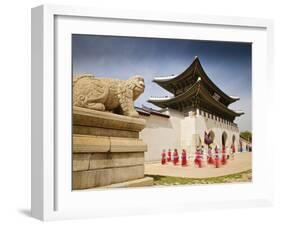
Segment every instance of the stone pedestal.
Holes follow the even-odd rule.
[[[152,185],[153,181],[151,178],[144,178],[144,152],[147,151],[147,146],[143,141],[139,139],[139,133],[145,126],[145,120],[111,113],[92,110],[78,107],[73,107],[73,189],[85,189],[104,186],[119,187],[114,185],[122,184],[122,188],[126,184],[134,184],[133,181],[141,179],[142,186]]]

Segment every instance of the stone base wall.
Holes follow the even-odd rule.
[[[107,112],[102,112],[76,107],[74,107],[73,112],[73,189],[84,189],[105,186],[128,181],[139,179],[144,177],[144,152],[147,151],[147,146],[143,141],[139,139],[139,133],[145,126],[145,120],[118,115]]]

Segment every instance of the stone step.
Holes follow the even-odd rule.
[[[111,184],[123,182],[131,180],[139,179],[144,177],[144,166],[142,165],[135,165],[137,166],[122,167],[105,169],[101,169],[84,171],[74,171],[73,174],[73,183],[73,187],[72,187],[74,190],[79,189],[83,189],[104,186],[109,185]]]
[[[138,187],[153,186],[153,178],[149,177],[145,177],[140,179],[128,181],[120,183],[118,183],[102,187],[98,188],[100,189],[109,188],[125,188],[134,187]],[[95,191],[97,189],[96,187]],[[87,189],[90,190],[92,189]]]

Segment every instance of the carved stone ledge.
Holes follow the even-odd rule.
[[[109,152],[110,150],[110,137],[98,136],[84,135],[74,134],[73,137],[73,153],[84,153],[103,152]]]
[[[99,136],[111,136],[118,137],[135,138],[139,138],[139,132],[133,131],[120,130],[116,129],[103,128],[86,126],[82,126],[76,125],[78,126],[73,126],[73,134],[82,134],[86,135],[86,134],[90,135]]]
[[[138,152],[140,153],[109,153],[79,154],[73,154],[73,171],[83,171],[97,169],[120,167],[139,165],[142,165],[144,161],[144,153]]]
[[[128,131],[133,131],[140,132],[145,126],[145,121],[144,119],[129,117],[127,116],[114,114],[110,112],[105,112],[88,109],[74,106],[73,109],[73,125],[96,127],[111,129],[123,130]]]
[[[108,137],[87,135],[74,134],[73,137],[73,152],[76,153],[84,153],[105,152],[143,152],[147,151],[147,146],[142,140],[133,138]]]
[[[123,138],[111,137],[110,140],[110,152],[146,152],[147,150],[147,146],[143,141],[139,139],[129,138]]]

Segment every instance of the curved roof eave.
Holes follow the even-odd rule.
[[[174,98],[170,96],[160,97],[153,96],[148,99],[150,100],[158,102],[156,101],[160,102],[158,101],[162,102],[160,101],[166,101],[171,99]]]
[[[227,94],[220,89],[209,77],[204,70],[199,59],[197,58],[196,57],[195,62],[197,59],[198,67],[196,67],[197,70],[201,70],[202,73],[199,72],[201,77],[205,78],[205,79],[210,86],[214,88],[215,92],[216,90],[217,92],[220,96],[222,96],[226,99],[231,103],[232,103],[238,100],[235,96],[233,99],[233,97]]]
[[[202,77],[206,78],[204,79],[210,86],[214,88],[214,90],[218,92],[219,95],[224,97],[226,99],[231,103],[232,103],[240,99],[239,97],[232,96],[228,95],[224,92],[215,84],[212,81],[208,76],[204,70],[202,66],[198,57],[195,57],[194,61],[191,64],[186,70],[181,73],[177,75],[168,76],[160,77],[155,77],[153,80],[153,81],[165,89],[167,88],[168,82],[170,82],[169,83],[178,81],[183,79],[184,78],[189,76],[194,73],[194,70],[196,70],[200,69],[202,73],[199,72],[201,77]],[[198,68],[197,69],[197,64],[200,67]]]
[[[230,97],[235,100],[240,100],[240,97],[236,96],[232,96],[232,94]]]
[[[170,97],[169,99],[160,99],[160,98],[157,100],[149,99],[148,102],[155,104],[170,104],[177,101],[181,101],[182,99],[186,99],[191,96],[195,93],[197,95],[201,94],[205,96],[207,100],[209,100],[212,105],[216,106],[226,112],[236,117],[241,115],[245,113],[241,111],[235,111],[226,107],[221,103],[215,100],[210,94],[204,87],[204,85],[201,85],[202,81],[203,80],[198,80],[195,84],[183,93],[179,95],[174,97]]]
[[[242,111],[238,110],[234,110],[230,109],[233,111],[238,114],[239,114],[239,116],[246,114]]]
[[[233,110],[228,108],[218,101],[216,101],[204,87],[205,86],[201,86],[200,90],[203,96],[204,95],[212,104],[212,105],[216,106],[224,111],[225,111],[232,115],[236,117],[236,116],[240,116],[241,114]]]
[[[152,103],[156,102],[154,103],[169,103],[177,101],[187,96],[187,95],[190,96],[194,90],[199,84],[201,80],[198,80],[194,85],[184,92],[180,94],[177,96],[171,97],[166,99],[166,98],[153,99],[153,97],[151,98],[149,98],[148,102]]]
[[[182,76],[183,78],[183,75],[188,74],[188,75],[194,71],[194,67],[196,62],[197,57],[190,65],[189,67],[182,72],[176,75],[163,76],[155,77],[153,80],[153,82],[159,83],[163,83],[163,85],[167,82],[173,82],[173,81],[181,79]]]
[[[162,82],[169,81],[174,78],[178,76],[180,74],[175,74],[177,75],[172,75],[164,76],[154,77],[153,82],[159,82],[157,81]]]

